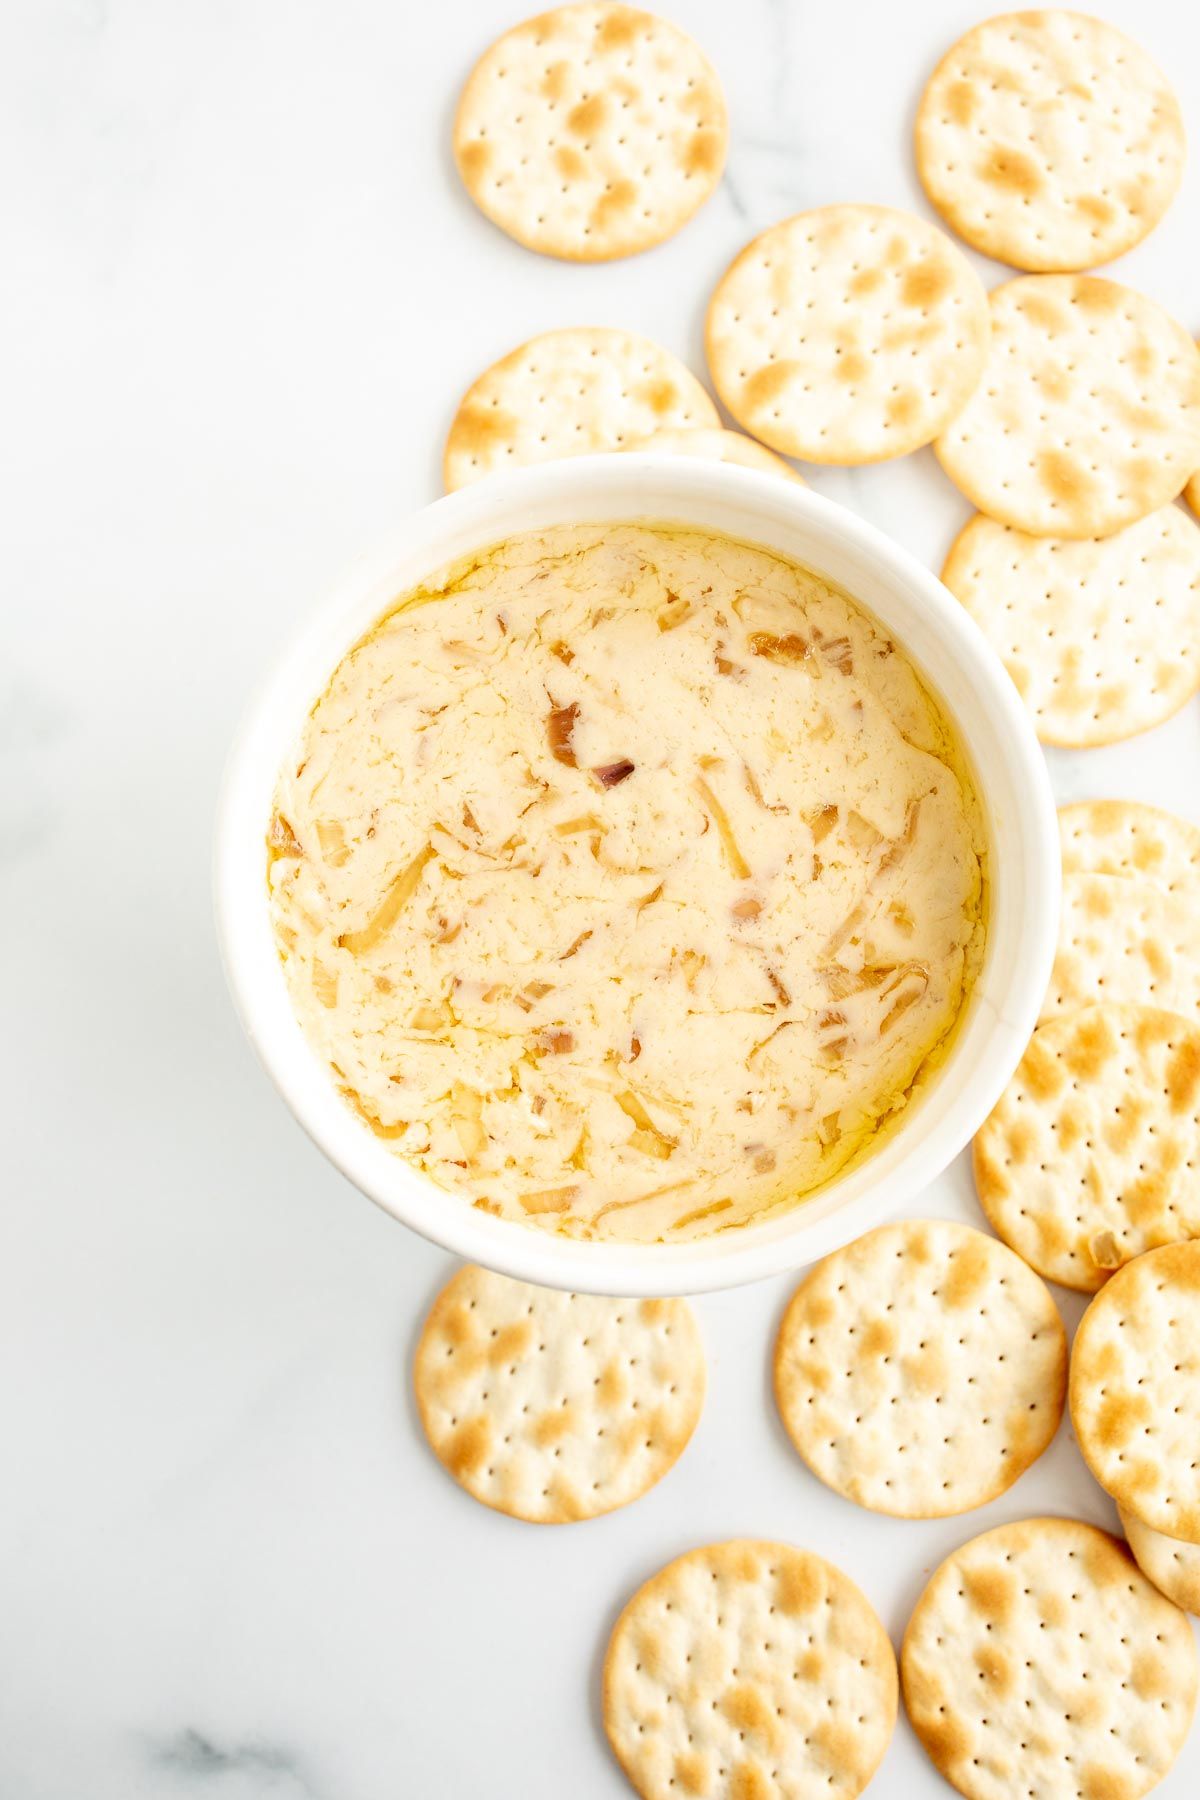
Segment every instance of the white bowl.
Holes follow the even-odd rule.
[[[384,552],[352,570],[286,652],[245,722],[231,756],[217,818],[216,897],[219,932],[230,986],[250,1041],[296,1117],[337,1168],[395,1218],[463,1257],[533,1282],[577,1290],[633,1296],[698,1292],[741,1283],[806,1264],[907,1207],[964,1146],[1000,1095],[1034,1028],[1053,958],[1059,895],[1059,851],[1054,805],[1041,752],[1016,692],[978,629],[935,577],[875,528],[809,490],[757,471],[685,458],[628,454],[567,460],[490,479],[440,500],[406,521]],[[336,664],[396,598],[449,562],[520,532],[556,525],[624,519],[705,527],[782,553],[837,583],[876,617],[921,670],[953,719],[970,758],[990,837],[988,937],[983,967],[945,1064],[877,1150],[792,1209],[730,1234],[676,1245],[585,1243],[488,1215],[440,1188],[386,1148],[341,1100],[293,1015],[268,916],[265,839],[277,777]]]

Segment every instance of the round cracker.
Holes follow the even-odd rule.
[[[1115,799],[1078,802],[1059,809],[1059,819],[1063,874],[1104,874],[1147,882],[1171,894],[1200,893],[1200,827],[1171,813],[1137,801]]]
[[[1194,1019],[1200,1017],[1200,915],[1190,894],[1168,894],[1150,883],[1119,876],[1072,874],[1063,878],[1057,952],[1039,1022],[1098,1002],[1153,1005]]]
[[[1076,540],[1036,537],[976,514],[953,544],[941,577],[989,639],[1019,690],[1042,743],[1072,748],[1113,743],[1163,722],[1200,689],[1200,529],[1178,506],[1168,505],[1107,538]]]
[[[673,454],[718,461],[778,475],[804,486],[803,478],[787,462],[744,434],[721,428],[695,428],[691,429],[663,429],[624,447],[629,450]]]
[[[1148,234],[1167,209],[1179,188],[1186,152],[1183,122],[1176,96],[1160,69],[1138,45],[1106,22],[1071,11],[1009,13],[981,22],[954,44],[931,77],[919,107],[915,135],[918,174],[932,203],[957,232],[982,253],[1029,271],[1072,271],[1094,267],[1124,253]]]
[[[977,391],[934,446],[944,470],[973,504],[993,518],[1038,536],[1085,538],[1105,536],[1164,506],[1177,495],[1200,460],[1200,353],[1187,333],[1158,304],[1129,288],[1093,277],[1038,275],[1014,279],[991,292],[991,346]]]
[[[1190,1241],[1152,1250],[1120,1269],[1090,1303],[1078,1327],[1072,1353],[1068,1390],[1071,1419],[1083,1457],[1099,1483],[1121,1507],[1155,1531],[1200,1544],[1200,1249],[1200,1242]]]
[[[546,12],[506,32],[478,61],[463,91],[452,132],[455,159],[468,194],[483,213],[519,243],[545,254],[576,261],[601,261],[637,253],[674,235],[710,196],[721,179],[728,143],[727,111],[720,83],[709,61],[690,37],[663,18],[620,4],[580,4]]]
[[[1061,1417],[1066,1391],[1067,1355],[1065,1329],[1044,1283],[1003,1244],[958,1222],[929,1220],[882,1226],[823,1260],[800,1284],[785,1314],[776,1344],[773,1381],[781,1416],[794,1445],[815,1475],[844,1497],[875,1511],[912,1519],[963,1513],[1004,1493],[1051,1442]]]
[[[666,1475],[686,1446],[700,1415],[706,1383],[703,1348],[692,1309],[681,1299],[628,1301],[543,1289],[467,1265],[456,1273],[435,1301],[424,1327],[415,1358],[414,1384],[421,1420],[432,1448],[449,1473],[475,1498],[494,1509],[534,1523],[555,1524],[597,1516],[635,1500]]]
[[[1137,1800],[1166,1774],[1184,1742],[1197,1699],[1197,1654],[1188,1620],[1142,1575],[1125,1545],[1089,1524],[1070,1519],[1036,1518],[997,1527],[959,1547],[936,1570],[913,1611],[901,1649],[901,1681],[908,1716],[935,1768],[969,1800],[1008,1800],[1031,1793],[1038,1800]]]
[[[705,326],[708,363],[720,397],[741,426],[774,449],[820,464],[862,464],[897,456],[932,441],[967,403],[983,368],[989,327],[986,292],[965,258],[936,227],[910,214],[870,205],[833,205],[797,215],[763,233],[745,248],[722,277],[710,302]]]
[[[1195,1614],[1200,1613],[1200,1546],[1168,1537],[1147,1527],[1122,1508],[1118,1508],[1121,1525],[1130,1548],[1142,1572],[1168,1599],[1185,1611]]]
[[[715,1800],[763,1800],[820,1793],[832,1800],[852,1800],[866,1786],[884,1754],[895,1724],[898,1682],[894,1652],[880,1622],[864,1595],[840,1570],[811,1553],[782,1543],[743,1539],[698,1548],[674,1560],[642,1586],[622,1611],[610,1639],[603,1674],[603,1714],[606,1733],[622,1769],[643,1800],[679,1800],[680,1795],[703,1795]]]
[[[488,368],[465,393],[452,424],[444,455],[445,485],[452,491],[499,469],[622,447],[662,427],[706,427],[720,424],[716,407],[702,385],[676,357],[653,341],[621,329],[580,327],[554,331],[529,340]]]
[[[1154,1246],[1200,1235],[1200,1183],[1190,1171],[1200,1168],[1200,1025],[1152,1007],[1103,1005],[1087,1008],[1038,1026],[1006,1091],[974,1138],[974,1178],[981,1205],[994,1231],[1038,1273],[1067,1287],[1094,1293],[1115,1269]]]

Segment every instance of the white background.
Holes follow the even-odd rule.
[[[590,269],[556,264],[513,246],[471,209],[446,151],[454,96],[475,54],[516,15],[508,0],[4,0],[0,7],[0,571],[0,1006],[4,1022],[0,1397],[0,1787],[3,1800],[432,1800],[440,1796],[616,1799],[625,1792],[597,1722],[597,1667],[616,1609],[643,1577],[683,1547],[732,1533],[780,1535],[832,1557],[862,1584],[897,1641],[929,1569],[952,1546],[989,1525],[1045,1509],[1113,1522],[1064,1428],[1052,1450],[1002,1502],[956,1521],[908,1525],[860,1512],[819,1487],[788,1447],[768,1397],[767,1355],[789,1281],[702,1301],[711,1394],[692,1448],[660,1488],[627,1511],[583,1526],[535,1529],[492,1515],[458,1492],[423,1445],[407,1389],[413,1337],[450,1261],[368,1206],[325,1164],[283,1110],[239,1035],[223,986],[210,921],[208,840],[226,742],[257,675],[341,567],[437,493],[441,443],[461,389],[495,356],[546,327],[598,322],[649,332],[701,369],[700,324],[710,286],[751,232],[801,207],[846,198],[925,208],[911,166],[909,131],[924,75],[979,9],[960,0],[671,0],[718,65],[732,103],[733,147],[725,186],[676,241],[639,259]],[[1053,759],[1059,797],[1130,793],[1200,815],[1200,703],[1131,746]],[[813,475],[814,485],[889,529],[935,569],[966,510],[926,452],[895,466]],[[1193,326],[1200,324],[1196,164],[1166,223],[1118,269]],[[1174,0],[1110,0],[1107,9],[1166,64],[1200,136],[1200,14]],[[919,1800],[945,1792],[902,1720],[871,1800]],[[979,1221],[962,1164],[929,1191],[925,1209]],[[1162,1794],[1192,1800],[1200,1786],[1200,1727]]]

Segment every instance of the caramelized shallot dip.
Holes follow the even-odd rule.
[[[341,661],[279,783],[269,835],[269,881],[274,931],[299,1022],[351,1107],[396,1154],[487,1212],[578,1238],[673,1242],[742,1224],[808,1194],[877,1137],[944,1050],[982,956],[984,833],[975,793],[945,717],[903,654],[856,604],[812,574],[765,550],[693,530],[626,525],[560,528],[513,538],[400,601]]]

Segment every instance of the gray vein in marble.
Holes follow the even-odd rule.
[[[321,1790],[313,1783],[294,1754],[278,1746],[253,1740],[223,1745],[190,1727],[150,1747],[150,1762],[159,1769],[167,1770],[199,1785],[220,1782],[225,1776],[240,1775],[254,1779],[266,1792],[304,1796],[309,1800],[319,1800]]]

